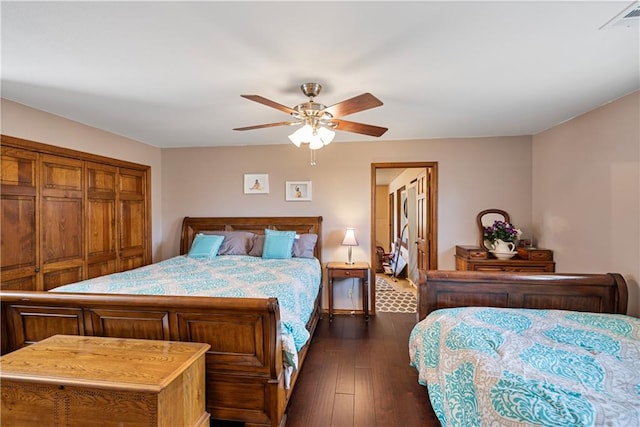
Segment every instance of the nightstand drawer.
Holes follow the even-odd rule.
[[[330,275],[334,278],[365,278],[369,272],[367,270],[355,269],[330,269]]]

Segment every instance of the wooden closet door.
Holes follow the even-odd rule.
[[[62,285],[82,280],[84,273],[83,199],[83,161],[69,158],[50,155],[41,155],[41,197],[40,201],[41,235],[41,262],[43,277],[43,290],[49,290]]]
[[[0,216],[2,249],[0,256],[0,289],[23,290],[37,290],[39,273],[38,233],[37,196],[37,164],[38,154],[31,151],[2,146],[0,177],[1,187]]]
[[[429,209],[428,204],[428,193],[427,188],[428,184],[427,179],[427,171],[426,169],[418,175],[416,186],[416,201],[417,213],[416,217],[417,221],[417,236],[416,240],[417,250],[417,268],[420,270],[429,270],[429,237],[428,214]]]
[[[118,176],[118,215],[117,220],[119,231],[118,239],[119,251],[119,272],[139,267],[148,263],[146,255],[147,225],[150,221],[148,219],[146,192],[147,184],[147,176],[144,171],[120,168]]]
[[[116,272],[117,268],[116,223],[116,193],[117,167],[96,163],[86,162],[87,190],[86,214],[87,256],[87,278],[92,278]]]

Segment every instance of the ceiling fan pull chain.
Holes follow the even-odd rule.
[[[315,166],[316,164],[315,154],[316,150],[309,150],[311,154],[310,155],[311,158],[310,163],[311,166]]]

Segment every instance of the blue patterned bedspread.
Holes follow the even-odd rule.
[[[196,259],[185,256],[180,256],[125,272],[117,273],[55,288],[52,292],[104,293],[150,295],[201,296],[247,298],[258,298],[277,297],[279,304],[284,349],[293,368],[297,367],[297,352],[308,340],[310,335],[306,328],[306,322],[310,319],[321,282],[321,266],[316,258],[266,259],[259,257],[239,255],[225,255],[209,260]]]
[[[433,408],[443,426],[621,426],[640,426],[640,320],[629,316],[553,310],[540,310],[470,307],[436,310],[416,325],[412,331],[409,342],[410,363],[419,373],[419,383],[427,387]]]

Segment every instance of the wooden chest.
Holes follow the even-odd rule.
[[[205,354],[210,344],[146,340],[56,335],[8,354],[0,358],[0,388],[1,396],[0,423],[4,426],[82,426],[93,425],[138,427],[209,426],[209,415],[205,410]]]

